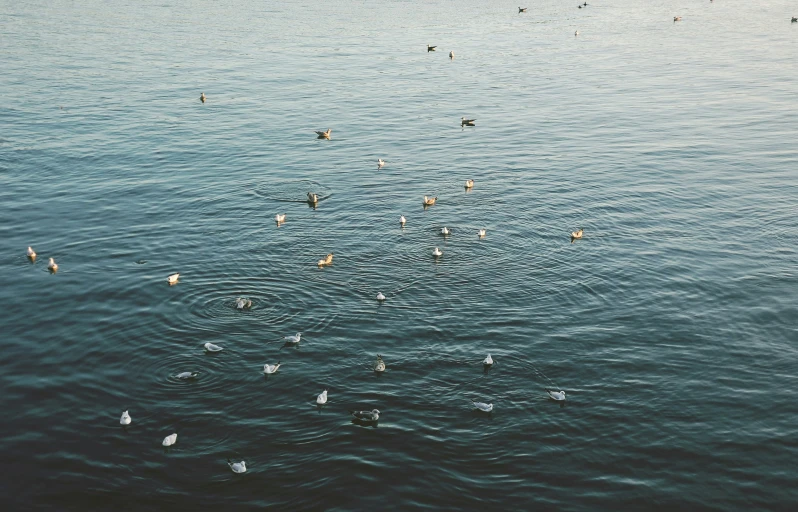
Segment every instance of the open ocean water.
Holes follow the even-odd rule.
[[[798,231],[798,27],[795,1],[593,0],[582,10],[573,2],[537,0],[521,15],[516,1],[64,1],[0,2],[0,406],[0,491],[5,509],[114,509],[449,510],[790,509],[798,504]],[[380,409],[378,426],[353,424],[348,409]],[[549,385],[568,392],[564,407],[546,397]],[[471,398],[495,404],[491,416],[472,411]],[[246,474],[231,473],[226,459],[247,461]],[[283,347],[282,337],[302,331],[299,347]],[[261,366],[280,360],[280,372],[265,379]],[[387,362],[384,375],[370,371],[377,353]],[[324,197],[314,210],[303,200],[310,190]],[[314,262],[333,251],[334,265],[320,270]],[[248,312],[233,307],[239,295],[254,301]],[[319,410],[314,397],[326,387],[330,402]],[[480,362],[490,352],[497,364],[486,374]],[[181,371],[200,371],[194,382],[174,378]],[[225,347],[218,355],[203,352],[206,341]],[[178,443],[165,450],[160,441],[175,431]],[[332,128],[332,140],[318,140],[313,131]],[[423,209],[422,196],[439,196],[438,205]],[[571,244],[568,234],[582,226],[585,237]],[[460,128],[460,116],[476,118],[476,127]],[[127,429],[118,423],[124,409],[133,417]],[[61,266],[55,275],[46,271],[49,256]],[[24,256],[28,244],[39,254],[34,264]],[[182,274],[174,287],[165,282],[173,271]],[[445,254],[436,262],[430,254],[437,245]]]

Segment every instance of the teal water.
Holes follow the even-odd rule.
[[[795,503],[798,329],[795,218],[798,211],[798,67],[794,62],[798,33],[793,2],[595,0],[586,8],[540,0],[519,16],[516,3],[482,1],[160,2],[0,2],[0,307],[2,408],[0,439],[3,502],[13,509],[280,507],[290,510],[432,509],[786,509]],[[376,427],[353,424],[347,410],[376,408],[383,413]],[[567,390],[565,407],[546,399],[548,385]],[[471,411],[471,398],[494,403],[490,417]],[[235,476],[226,459],[246,460],[249,472]],[[308,190],[325,196],[315,210],[303,201]],[[302,331],[299,347],[283,347],[282,337]],[[370,371],[377,353],[387,362],[385,375]],[[280,373],[264,378],[261,366],[279,361]],[[253,299],[251,311],[235,310],[239,295]],[[318,410],[314,396],[329,388],[329,404]],[[334,251],[334,265],[320,270],[314,263]],[[179,381],[175,373],[201,371],[194,382]],[[219,355],[204,354],[206,341],[225,347]],[[174,431],[179,441],[167,451],[160,441]],[[488,352],[497,362],[487,374],[480,363]],[[422,196],[437,195],[439,204],[424,210]],[[474,128],[460,128],[461,115],[478,119]],[[313,130],[333,129],[331,140],[318,140]],[[118,425],[124,409],[134,418],[129,428]],[[585,237],[571,244],[569,233],[581,226]],[[40,255],[33,264],[24,255],[28,244]],[[46,271],[49,256],[61,266],[55,275]],[[182,275],[174,287],[164,280],[173,271]],[[274,214],[287,213],[287,223],[276,227]],[[445,253],[437,263],[430,254],[436,245]]]

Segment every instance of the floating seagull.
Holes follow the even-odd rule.
[[[245,473],[247,470],[246,466],[245,461],[237,462],[233,462],[228,459],[227,462],[229,466],[233,472],[238,474]]]
[[[445,236],[451,234],[451,230],[444,226],[441,230],[440,233]]]
[[[436,197],[432,197],[424,196],[423,203],[426,206],[430,206],[435,204],[437,200],[437,195]]]
[[[318,138],[322,139],[330,139],[331,135],[331,128],[329,128],[325,131],[315,131],[315,132],[318,136]]]
[[[380,158],[378,158],[378,164],[377,162],[378,168],[378,170],[382,168],[385,164],[386,162]]]
[[[377,358],[374,368],[375,373],[376,372],[384,372],[386,368],[386,366],[383,360],[379,354]]]
[[[331,265],[333,260],[333,253],[329,253],[325,258],[318,260],[317,265],[320,267]]]
[[[252,301],[248,299],[246,299],[239,297],[236,301],[236,308],[240,310],[245,309],[249,309],[252,305]]]
[[[472,402],[475,408],[480,411],[488,413],[492,412],[493,408],[493,404],[489,404],[472,400]]]
[[[176,375],[175,377],[182,380],[187,380],[196,378],[199,374],[199,372],[195,372],[185,371],[187,372],[182,372]]]
[[[307,195],[307,201],[312,204],[316,205],[319,201],[318,196],[316,193],[308,192]]]
[[[171,446],[176,443],[177,437],[177,435],[178,434],[174,433],[170,435],[165,437],[162,443],[163,447],[167,447]]]
[[[466,119],[465,117],[461,117],[461,126],[475,126],[474,122],[475,124],[476,119]]]
[[[176,274],[169,275],[167,278],[167,280],[169,284],[174,284],[178,282],[178,279],[180,274],[178,273],[174,273]]]
[[[490,354],[489,353],[485,359],[484,358],[483,365],[484,365],[488,366],[493,365],[494,362]]]
[[[449,53],[449,58],[452,59],[454,58],[454,53],[455,52],[451,51]]]
[[[53,258],[49,258],[48,270],[49,270],[52,272],[57,272],[58,268],[58,266],[55,262]]]
[[[223,350],[223,348],[212,343],[209,342],[204,344],[204,347],[206,351],[211,352],[218,352]]]
[[[279,224],[285,222],[286,216],[286,214],[276,214],[275,217],[275,221]]]
[[[386,300],[386,299],[385,295],[380,292],[379,291],[376,297],[376,300],[381,302]]]
[[[405,226],[406,222],[406,220],[404,216],[402,214],[400,217],[400,226],[403,227]]]
[[[320,405],[326,404],[327,400],[327,389],[325,389],[317,396],[316,403]]]
[[[433,51],[435,51],[436,46],[430,46],[428,43],[427,45],[427,50],[428,52]]]
[[[442,251],[437,247],[436,246],[432,253],[435,258],[439,257],[443,255]]]
[[[549,389],[546,389],[547,392],[552,399],[558,401],[565,401],[566,399],[566,395],[565,391],[553,391]]]
[[[518,10],[520,11],[518,11],[519,13],[526,12],[528,8],[523,8],[519,7]]]
[[[284,337],[284,341],[285,340],[289,343],[299,343],[300,341],[301,336],[302,332],[298,332],[296,335]]]
[[[577,29],[575,32],[575,36],[578,36],[579,35],[579,31]]]
[[[379,420],[380,410],[375,409],[371,411],[350,411],[353,417],[364,422],[375,422]]]
[[[478,231],[478,237],[480,238],[484,238],[486,235],[486,229],[483,228]]]
[[[579,230],[571,233],[571,238],[572,240],[577,239],[581,239],[583,235],[583,230],[581,227]]]
[[[465,188],[469,189],[474,187],[474,180],[472,179],[467,179],[465,182]]]
[[[123,425],[127,425],[131,424],[132,420],[132,419],[127,410],[122,413],[120,420],[120,424]]]
[[[202,92],[200,98],[201,102],[203,102],[203,104],[206,100],[206,95],[205,97],[204,92]]]
[[[263,373],[267,374],[271,374],[276,373],[280,366],[280,361],[277,362],[277,363],[273,365],[267,364],[264,365],[263,369]]]
[[[683,20],[681,16],[674,16],[673,20],[674,22],[679,21]]]
[[[27,257],[31,260],[35,260],[36,256],[37,256],[34,250],[29,246],[27,249],[27,254],[26,252]]]

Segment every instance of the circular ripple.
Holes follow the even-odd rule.
[[[266,199],[283,202],[307,202],[307,192],[315,192],[319,197],[319,201],[323,201],[331,196],[332,192],[330,188],[315,181],[311,180],[291,180],[281,181],[270,181],[257,187],[254,192],[259,196]]]

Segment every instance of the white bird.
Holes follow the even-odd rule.
[[[206,95],[205,97],[204,92],[202,92],[200,98],[201,102],[203,102],[203,104],[206,100]]]
[[[240,310],[247,308],[251,308],[252,302],[251,300],[239,297],[236,301],[236,308]]]
[[[182,372],[176,375],[175,377],[182,380],[187,380],[196,378],[199,374],[199,372],[195,372],[185,371],[187,372]]]
[[[449,56],[450,59],[453,59],[454,57],[454,52],[452,51],[450,51]]]
[[[406,220],[404,216],[402,214],[400,217],[400,226],[403,227],[405,226],[406,222]]]
[[[58,270],[58,266],[55,262],[53,258],[49,258],[48,270],[52,271],[50,272],[55,272]]]
[[[165,437],[162,443],[162,445],[166,447],[171,446],[176,443],[177,437],[177,433],[172,434]]]
[[[379,291],[376,297],[377,301],[385,301],[386,299],[385,295],[380,292]]]
[[[378,372],[382,372],[386,370],[386,366],[380,354],[379,356],[378,354],[374,369],[374,371]]]
[[[578,30],[576,31],[575,32],[575,36],[578,36],[579,34]]]
[[[437,200],[437,197],[430,197],[424,196],[423,201],[424,206],[429,206],[434,205]]]
[[[380,411],[376,409],[371,410],[373,411],[349,411],[356,419],[366,422],[375,422],[379,420]]]
[[[276,214],[275,216],[275,220],[278,224],[281,223],[285,222],[286,216],[285,214]]]
[[[245,461],[237,462],[233,462],[228,459],[227,463],[233,472],[238,474],[245,473],[247,470],[246,466]]]
[[[465,182],[465,188],[469,189],[474,187],[474,180],[472,179],[467,179]]]
[[[280,361],[277,362],[277,363],[273,365],[267,364],[264,365],[263,369],[263,373],[267,374],[271,374],[276,373],[280,366]]]
[[[178,282],[178,279],[180,274],[178,273],[174,273],[176,274],[172,274],[167,277],[167,280],[169,284],[174,284]]]
[[[444,226],[440,231],[442,235],[447,235],[451,234],[451,230]]]
[[[223,350],[223,348],[212,343],[208,342],[204,344],[204,346],[205,350],[209,352],[218,352]]]
[[[486,229],[483,228],[478,231],[478,235],[481,239],[482,238],[486,236]]]
[[[131,424],[132,420],[132,419],[127,410],[122,413],[120,420],[120,424],[123,425],[127,425]]]
[[[378,169],[380,169],[385,165],[385,161],[383,159],[379,158],[378,161],[377,166],[378,164]]]
[[[317,404],[322,405],[326,403],[327,401],[327,391],[325,388],[317,397],[316,402]]]
[[[325,258],[318,260],[317,265],[320,267],[331,265],[333,260],[333,253],[329,253]]]
[[[299,343],[300,341],[301,336],[302,332],[298,332],[296,335],[290,336],[285,336],[284,339],[288,341],[286,342],[293,343]]]
[[[439,257],[443,255],[442,251],[437,247],[436,246],[432,253],[434,257]]]
[[[565,391],[553,391],[549,389],[545,389],[551,398],[557,401],[565,401],[566,399],[566,395]]]
[[[492,365],[494,362],[490,354],[489,353],[485,359],[484,358],[483,364],[486,365]]]
[[[27,249],[27,257],[31,259],[32,260],[36,258],[36,254],[34,250],[29,246]]]
[[[583,230],[581,227],[579,230],[571,233],[571,238],[574,239],[581,239],[583,235]]]
[[[475,408],[483,412],[489,413],[492,412],[493,408],[493,404],[489,404],[472,400],[472,402]]]
[[[308,192],[307,194],[308,202],[312,204],[317,204],[319,200],[317,195],[316,193]]]
[[[319,138],[330,139],[331,134],[331,130],[329,127],[325,132],[319,131],[315,131]]]

